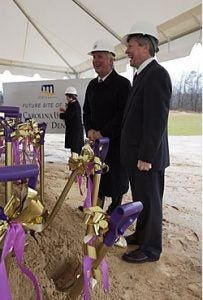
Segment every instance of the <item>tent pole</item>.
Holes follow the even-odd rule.
[[[54,46],[42,32],[39,28],[34,22],[31,18],[22,7],[16,0],[13,0],[13,1],[25,16],[37,31],[48,44],[55,52],[63,61],[74,73],[75,74],[77,74],[77,72],[67,61],[62,55]]]
[[[107,25],[95,15],[86,7],[79,1],[77,0],[71,0],[76,4],[85,12],[98,23],[112,35],[120,42],[122,38]]]

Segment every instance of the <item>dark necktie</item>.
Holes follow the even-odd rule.
[[[133,79],[133,87],[135,85],[137,77],[138,76],[137,73],[135,73]]]

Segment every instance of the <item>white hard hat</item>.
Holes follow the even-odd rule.
[[[130,30],[122,39],[122,43],[126,45],[127,44],[127,40],[129,36],[135,34],[139,34],[148,35],[154,37],[157,41],[158,44],[158,33],[156,28],[157,27],[147,22],[138,22],[133,25]]]
[[[67,89],[66,87],[65,94],[65,95],[68,94],[72,94],[77,96],[77,90],[73,87],[68,87]]]
[[[115,50],[113,46],[109,41],[105,40],[100,39],[102,40],[97,40],[94,44],[92,50],[87,54],[92,55],[93,55],[93,53],[98,51],[105,52],[109,52],[113,54],[114,57],[115,55]]]

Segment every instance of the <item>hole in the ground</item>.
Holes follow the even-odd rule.
[[[67,260],[63,262],[57,263],[53,266],[52,270],[49,271],[49,278],[53,280],[54,283],[57,290],[61,292],[67,292],[74,283],[78,274],[81,272],[82,268],[81,264],[77,258],[74,257],[73,256],[71,260]]]

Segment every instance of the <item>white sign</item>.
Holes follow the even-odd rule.
[[[3,83],[3,89],[4,101],[3,105],[8,106],[16,106],[20,107],[20,113],[22,113],[22,121],[24,121],[28,118],[33,118],[39,123],[43,122],[47,123],[47,133],[64,133],[65,127],[64,120],[59,119],[59,111],[60,107],[64,107],[67,102],[64,93],[67,87],[72,86],[76,88],[78,93],[78,99],[81,105],[81,112],[83,106],[86,88],[88,84],[91,79],[70,79],[66,80],[53,80],[39,81],[23,82],[7,83]]]

